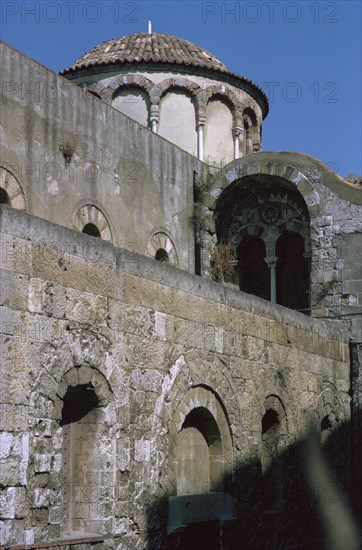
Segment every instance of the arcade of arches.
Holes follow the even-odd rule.
[[[220,197],[216,215],[218,239],[220,243],[231,243],[235,272],[231,281],[243,291],[270,301],[308,314],[310,310],[309,295],[311,250],[310,243],[310,224],[308,211],[302,196],[290,183],[281,178],[259,175],[240,179]]]

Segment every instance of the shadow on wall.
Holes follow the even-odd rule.
[[[287,447],[281,455],[274,459],[264,474],[261,462],[254,459],[237,465],[234,472],[232,491],[235,521],[210,521],[191,524],[180,529],[180,534],[167,539],[167,529],[169,502],[167,497],[151,501],[146,505],[148,526],[148,549],[211,550],[357,550],[362,547],[362,474],[359,466],[362,462],[362,435],[357,427],[362,425],[362,411],[357,411],[352,421],[331,432],[326,419],[321,422],[322,434],[311,432],[307,438]],[[272,419],[266,419],[264,436],[273,426]],[[207,507],[208,501],[205,494],[202,506]],[[190,495],[190,505],[195,497]]]

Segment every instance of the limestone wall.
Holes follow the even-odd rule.
[[[68,549],[83,537],[82,548],[95,548],[84,537],[97,534],[100,548],[140,549],[148,538],[153,549],[165,548],[167,521],[167,497],[176,494],[178,476],[173,451],[185,419],[195,407],[207,409],[216,420],[223,451],[214,466],[224,491],[233,495],[237,530],[243,528],[242,514],[256,511],[246,505],[250,496],[250,484],[258,485],[265,442],[262,437],[262,417],[271,405],[283,415],[277,450],[282,454],[301,439],[311,420],[318,426],[328,414],[335,430],[349,421],[349,332],[200,278],[28,214],[3,206],[1,212],[2,295],[1,300],[2,345],[1,380],[1,467],[2,505],[1,544],[7,546],[60,539],[67,533],[73,543],[58,545]],[[68,388],[88,385],[96,397],[99,406],[75,424],[78,454],[83,449],[84,461],[66,459],[66,426],[60,425]],[[73,472],[73,489],[66,482],[64,467]],[[73,532],[69,525],[69,513],[73,514]]]

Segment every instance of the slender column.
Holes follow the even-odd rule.
[[[159,109],[158,105],[153,105],[155,104],[151,105],[151,111],[150,115],[151,125],[152,132],[157,133],[158,133],[158,127],[159,113]]]
[[[241,142],[241,148],[242,152],[241,155],[242,157],[245,156],[245,152],[246,148],[245,144],[246,134],[245,130],[241,126],[239,136],[239,145]]]
[[[271,301],[272,305],[277,303],[276,282],[276,269],[277,257],[266,257],[265,260],[270,270],[270,293]]]
[[[203,128],[204,124],[199,122],[197,131],[198,145],[198,159],[201,161],[205,160],[204,159],[204,147]]]
[[[234,150],[234,158],[235,160],[239,158],[240,154],[240,136],[242,133],[242,128],[237,126],[233,128]]]
[[[197,132],[197,136],[198,158],[200,161],[204,161],[204,134],[203,129],[206,122],[206,117],[205,108],[202,106],[200,106],[197,111],[196,122]]]

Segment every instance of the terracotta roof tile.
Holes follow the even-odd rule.
[[[191,65],[216,70],[223,72],[228,72],[227,67],[223,63],[210,53],[190,42],[170,35],[154,33],[150,34],[142,33],[138,33],[115,39],[109,40],[92,49],[81,57],[70,67],[61,72],[64,74],[70,73],[81,69],[85,67],[89,67],[112,63],[118,63],[150,61],[159,61],[159,59],[167,63]]]

